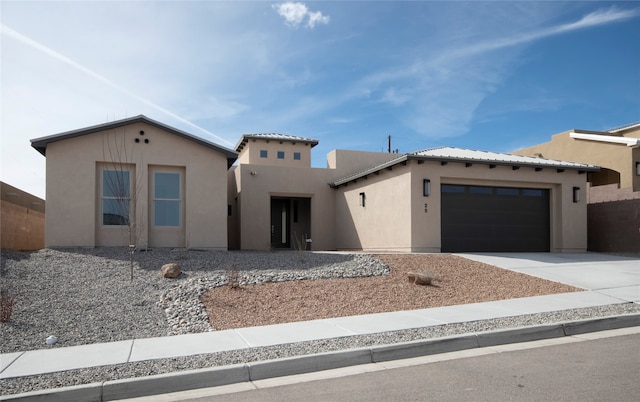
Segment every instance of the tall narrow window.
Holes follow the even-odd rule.
[[[180,226],[181,196],[180,173],[162,173],[156,172],[154,175],[154,226],[176,227]]]
[[[573,202],[576,203],[580,201],[580,188],[578,187],[573,187]]]
[[[130,221],[130,205],[131,201],[130,194],[130,178],[129,171],[125,170],[102,170],[102,196],[101,200],[102,208],[102,224],[108,226],[128,226]]]

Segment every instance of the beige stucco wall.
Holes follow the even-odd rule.
[[[570,137],[571,131],[553,135],[551,141],[515,151],[512,153],[518,155],[533,156],[540,153],[545,158],[591,164],[613,170],[620,173],[620,189],[631,188],[635,191],[640,191],[640,176],[635,174],[635,163],[640,161],[640,148],[631,148],[623,144],[617,144],[576,139]],[[625,137],[640,138],[640,127],[623,133]]]
[[[276,140],[256,139],[251,138],[247,143],[238,156],[238,164],[256,164],[263,165],[267,164],[285,167],[311,167],[311,148],[310,144],[303,142],[281,141]],[[260,150],[267,150],[268,158],[260,158]],[[285,154],[283,159],[277,159],[277,152],[282,150]],[[299,152],[301,156],[300,160],[294,160],[294,152]]]
[[[227,249],[227,162],[226,155],[144,123],[138,123],[120,128],[50,143],[47,147],[47,180],[46,193],[47,205],[45,242],[47,247],[64,246],[123,246],[129,244],[128,230],[118,227],[102,227],[100,217],[99,181],[100,167],[105,163],[122,162],[129,166],[133,173],[135,204],[135,236],[138,247],[167,247],[185,246],[197,248]],[[177,169],[183,172],[183,203],[184,213],[183,230],[158,238],[154,245],[154,227],[150,223],[150,166],[162,169]],[[139,143],[133,142],[137,138],[141,139]],[[142,129],[144,136],[139,135]]]
[[[406,166],[396,165],[391,171],[385,170],[337,189],[336,204],[336,234],[339,248],[358,248],[366,250],[389,249],[401,251],[426,252],[439,252],[441,247],[441,234],[440,187],[441,183],[454,184],[473,184],[487,186],[506,186],[550,189],[551,207],[551,243],[550,248],[552,252],[572,252],[585,251],[587,244],[585,191],[586,187],[586,175],[573,171],[558,172],[554,169],[545,169],[537,172],[532,168],[522,168],[515,171],[510,167],[498,166],[492,170],[486,165],[475,165],[468,167],[459,163],[450,163],[444,166],[437,162],[426,162],[422,164],[412,160]],[[423,179],[431,179],[431,193],[427,198],[422,194]],[[582,196],[580,202],[572,203],[572,188],[580,186]],[[359,192],[366,192],[366,208],[359,207]]]
[[[411,229],[412,225],[411,214],[412,189],[410,171],[404,167],[395,167],[391,174],[370,175],[367,179],[362,179],[347,185],[336,190],[336,241],[338,249],[411,251]],[[360,192],[365,194],[365,206],[360,205]]]
[[[328,184],[333,174],[332,170],[309,168],[297,168],[263,165],[242,164],[232,170],[238,191],[237,195],[238,211],[241,215],[238,220],[239,228],[240,247],[245,250],[266,250],[270,248],[271,208],[271,197],[304,198],[311,198],[311,228],[312,250],[326,250],[335,248],[333,219],[335,212],[334,193]]]
[[[338,174],[346,175],[351,173],[355,173],[377,166],[397,158],[401,155],[391,153],[375,152],[346,150],[333,150],[327,154],[327,167],[331,169],[335,169]]]

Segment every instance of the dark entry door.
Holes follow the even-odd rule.
[[[442,184],[441,189],[441,248],[442,252],[548,252],[550,248],[550,218],[549,189],[539,189]]]
[[[289,230],[290,232],[290,221],[289,217],[290,211],[290,199],[272,198],[271,201],[271,246],[274,248],[291,248]]]

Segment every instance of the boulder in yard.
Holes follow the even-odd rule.
[[[166,264],[161,267],[161,272],[164,278],[177,278],[181,273],[181,269],[179,265],[175,263],[168,263],[170,264]]]
[[[440,279],[435,277],[432,275],[424,273],[410,272],[407,273],[407,274],[409,281],[415,284],[420,285],[432,285],[434,281],[440,281]]]

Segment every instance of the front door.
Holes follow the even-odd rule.
[[[290,199],[278,198],[271,198],[271,244],[272,248],[290,248],[291,246],[289,233],[290,227],[289,219],[290,209]]]

